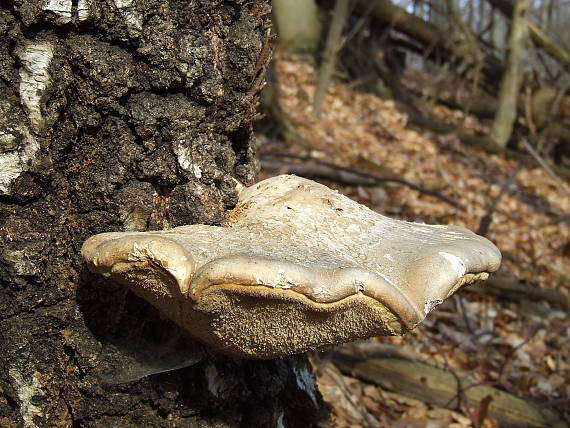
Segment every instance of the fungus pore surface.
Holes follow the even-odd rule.
[[[100,273],[126,285],[200,340],[224,353],[247,358],[272,358],[377,335],[401,335],[419,324],[431,310],[463,285],[484,279],[500,266],[501,254],[491,242],[462,227],[419,224],[387,218],[318,183],[291,175],[282,175],[265,180],[241,191],[238,203],[223,226],[189,225],[165,231],[105,233],[93,236],[84,243],[82,253],[92,271]]]

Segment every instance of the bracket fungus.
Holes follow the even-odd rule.
[[[221,352],[239,357],[267,359],[373,336],[402,334],[418,325],[431,310],[463,285],[485,279],[500,266],[501,254],[491,242],[462,227],[419,224],[387,218],[321,184],[291,175],[282,175],[265,180],[241,191],[238,203],[223,226],[191,225],[164,231],[103,233],[92,237],[83,244],[82,252],[91,270],[126,285],[195,337]]]

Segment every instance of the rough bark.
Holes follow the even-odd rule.
[[[508,44],[508,50],[507,67],[502,78],[500,88],[498,109],[491,129],[489,138],[492,142],[500,147],[506,147],[511,136],[515,120],[517,116],[517,110],[519,91],[521,82],[525,45],[528,38],[528,28],[526,18],[530,5],[530,0],[517,0],[514,10]]]
[[[264,362],[253,362],[227,358],[203,348],[138,297],[115,284],[86,270],[79,253],[82,242],[92,234],[108,231],[159,229],[189,223],[218,224],[236,201],[235,178],[246,184],[253,183],[258,169],[251,127],[268,52],[269,0],[151,0],[141,1],[121,0],[3,1],[0,17],[0,277],[0,426],[122,426],[310,426],[323,415],[323,405],[305,356]]]

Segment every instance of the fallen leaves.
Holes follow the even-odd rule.
[[[312,146],[309,151],[294,144],[276,144],[260,134],[260,151],[304,155],[378,175],[389,172],[454,199],[466,208],[462,211],[408,187],[391,184],[380,187],[342,187],[327,183],[383,214],[416,221],[457,224],[475,230],[509,176],[517,167],[517,162],[500,154],[489,154],[478,148],[464,145],[453,135],[440,136],[408,127],[407,115],[399,112],[394,102],[356,91],[341,82],[331,84],[319,117],[312,114],[312,101],[315,85],[315,70],[309,63],[280,58],[277,62],[281,105],[298,132]],[[467,372],[480,382],[490,383],[514,394],[552,404],[556,409],[570,415],[570,320],[568,313],[556,310],[546,303],[533,301],[518,303],[490,296],[462,292],[462,300],[450,299],[430,316],[424,325],[404,337],[373,339],[430,357],[433,364]],[[570,294],[570,258],[567,253],[570,237],[568,222],[570,201],[552,178],[542,169],[523,167],[498,204],[487,237],[496,243],[504,255],[503,270],[539,287],[555,289],[566,295]],[[447,409],[432,409],[423,403],[343,375],[330,361],[317,364],[319,385],[325,399],[331,404],[338,427],[367,426],[450,426],[461,427],[476,426],[495,427],[497,422],[485,416],[485,409],[462,409],[458,412]],[[448,123],[461,123],[476,131],[485,131],[485,126],[472,117],[437,105],[432,113]],[[567,180],[563,185],[570,192],[570,185]]]

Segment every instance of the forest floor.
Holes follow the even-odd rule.
[[[504,253],[502,267],[496,277],[515,287],[503,289],[491,281],[470,291],[468,287],[433,311],[421,326],[404,336],[374,338],[360,348],[361,352],[387,349],[452,373],[457,382],[458,398],[467,394],[460,392],[462,383],[468,376],[474,384],[488,385],[553,411],[563,420],[570,418],[570,227],[570,185],[568,181],[559,183],[540,167],[519,166],[518,161],[462,144],[455,135],[439,135],[410,126],[394,102],[354,90],[349,85],[337,82],[331,85],[320,116],[313,115],[312,104],[316,73],[313,65],[297,60],[280,58],[276,62],[281,106],[301,138],[289,142],[277,141],[266,132],[258,135],[263,177],[294,171],[306,171],[308,176],[331,174],[329,179],[317,179],[376,211],[394,218],[436,224],[456,224],[477,231],[494,204],[495,208],[486,236]],[[493,397],[473,402],[463,398],[443,406],[436,400],[423,399],[396,382],[388,385],[363,381],[363,377],[342,372],[333,359],[317,352],[314,356],[319,385],[325,400],[330,404],[337,427],[359,426],[398,427],[480,426],[491,427],[502,425],[493,411]],[[476,118],[439,106],[434,106],[432,111],[440,120],[455,123],[474,130],[486,129]],[[370,187],[362,173],[383,177],[396,176],[420,187],[428,193],[392,181]],[[335,178],[335,170],[362,177],[363,185],[341,185]],[[326,174],[312,174],[317,165]],[[329,163],[348,169],[330,168]]]

